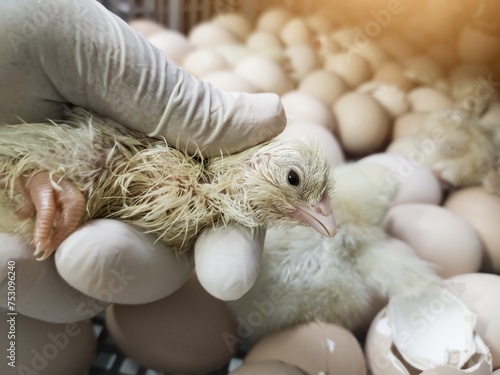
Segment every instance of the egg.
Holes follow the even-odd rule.
[[[404,136],[406,137],[401,137],[394,140],[390,143],[386,149],[386,153],[394,154],[410,158],[420,157],[422,152],[419,148],[420,144],[420,140],[415,136]]]
[[[222,70],[220,71],[212,72],[202,76],[201,79],[210,83],[217,88],[228,91],[233,92],[238,92],[257,93],[259,90],[242,77],[238,75],[231,70]]]
[[[482,256],[482,243],[472,226],[459,216],[444,208],[434,205],[418,203],[396,205],[390,209],[384,221],[384,228],[388,234],[409,244],[421,258],[437,266],[437,273],[444,278],[471,272],[477,272],[481,266]]]
[[[386,175],[386,180],[388,184],[398,184],[399,188],[398,192],[391,204],[392,206],[407,203],[415,203],[440,204],[442,197],[442,190],[439,182],[432,172],[427,168],[421,165],[411,162],[408,158],[402,156],[385,153],[379,153],[370,155],[359,160],[360,163],[374,163],[384,167],[389,171]]]
[[[308,27],[304,19],[296,17],[289,20],[281,29],[279,33],[280,38],[283,43],[288,46],[296,45],[307,44],[311,43],[312,36],[312,32]]]
[[[262,91],[275,93],[281,95],[293,89],[293,84],[284,71],[282,67],[275,62],[264,57],[253,55],[244,59],[236,65],[234,71],[249,82]]]
[[[233,34],[222,27],[209,22],[203,22],[194,26],[189,33],[188,36],[189,43],[196,48],[213,48],[218,45],[230,43],[238,43],[238,39]]]
[[[287,116],[288,121],[300,121],[313,122],[321,125],[333,132],[336,132],[337,126],[335,118],[327,105],[320,100],[311,95],[298,91],[290,91],[283,95],[281,99]]]
[[[377,39],[377,44],[390,56],[396,60],[400,61],[405,60],[411,57],[416,55],[416,51],[402,38],[396,35],[392,34],[386,34]]]
[[[476,330],[481,337],[488,346],[491,352],[493,363],[493,370],[500,369],[500,320],[498,314],[500,310],[500,276],[496,275],[481,273],[470,273],[452,277],[448,280],[453,286],[455,293],[477,316]]]
[[[452,193],[445,201],[444,207],[459,216],[473,227],[479,236],[484,246],[485,251],[483,269],[490,272],[500,273],[500,233],[499,229],[500,219],[500,197],[490,194],[481,187],[471,187],[458,190]]]
[[[261,13],[256,22],[256,29],[258,30],[270,32],[274,34],[278,35],[283,26],[286,24],[291,17],[291,15],[286,9],[282,8],[275,8],[273,9],[268,9]]]
[[[262,361],[246,363],[237,368],[235,371],[231,372],[231,375],[308,375],[297,367],[277,360],[264,360]]]
[[[185,58],[182,65],[185,71],[199,78],[209,73],[226,69],[230,67],[226,60],[219,54],[215,51],[211,49],[196,49],[188,54]]]
[[[405,76],[403,67],[399,63],[389,61],[381,64],[375,71],[372,80],[375,81],[394,85],[398,87],[405,92],[411,89],[415,84]]]
[[[339,98],[333,107],[338,123],[340,141],[347,153],[359,156],[363,156],[377,151],[381,149],[385,143],[390,132],[390,122],[389,115],[375,99],[369,95],[355,92],[350,92]]]
[[[321,12],[315,12],[310,14],[305,17],[306,26],[315,33],[326,33],[331,32],[333,25],[332,21],[325,13]]]
[[[362,350],[355,337],[346,329],[336,325],[314,321],[293,326],[270,334],[264,337],[252,348],[244,359],[244,363],[251,363],[264,360],[279,360],[298,367],[308,374],[331,373],[334,369],[336,373],[342,374],[359,375],[366,374],[366,367]]]
[[[475,64],[486,63],[492,61],[500,56],[500,38],[496,35],[492,33],[487,33],[482,30],[474,28],[471,26],[464,26],[461,31],[457,43],[457,52],[460,59],[466,63]]]
[[[222,56],[230,65],[232,67],[236,66],[242,60],[252,54],[245,45],[237,43],[229,43],[227,44],[222,44],[217,46],[214,50]]]
[[[406,73],[411,77],[415,77],[419,81],[433,83],[438,80],[444,78],[444,71],[439,64],[430,58],[426,56],[422,55],[414,56],[409,58],[402,61],[402,64],[404,68]]]
[[[372,42],[365,45],[361,48],[353,50],[362,57],[369,63],[371,71],[375,71],[383,64],[389,60],[389,57],[385,51],[379,46]]]
[[[341,165],[346,161],[340,144],[330,130],[319,124],[313,122],[297,121],[289,121],[283,132],[277,138],[293,138],[304,139],[308,138],[317,141],[323,149],[325,155],[331,166],[334,167]]]
[[[254,51],[259,51],[265,49],[281,49],[282,45],[277,35],[270,32],[257,30],[251,33],[246,40],[246,45],[249,50]]]
[[[172,30],[166,30],[154,34],[148,37],[148,41],[157,48],[161,50],[168,59],[172,60],[175,64],[180,65],[187,54],[192,51],[192,47],[189,43],[186,37],[180,33]]]
[[[166,30],[166,28],[161,24],[155,21],[148,19],[138,18],[132,20],[128,22],[129,26],[142,35],[147,38],[151,36],[156,33]]]
[[[358,87],[356,91],[362,93],[366,93],[375,98],[391,117],[397,117],[407,112],[410,106],[405,93],[396,86],[372,81],[369,81]]]
[[[34,374],[41,375],[70,374],[85,374],[90,368],[94,359],[97,345],[91,321],[85,321],[76,323],[56,324],[34,319],[18,314],[14,316],[8,316],[6,311],[0,310],[2,317],[0,321],[0,331],[2,335],[0,342],[0,348],[2,352],[2,361],[0,361],[0,374],[5,375]],[[8,333],[13,333],[16,337],[11,339],[14,343],[13,348],[11,341],[8,337]],[[9,319],[14,319],[15,324],[10,322]],[[7,364],[13,362],[15,367]]]
[[[410,102],[411,110],[414,112],[427,112],[440,110],[447,109],[451,109],[453,106],[453,102],[451,98],[445,94],[433,88],[429,87],[417,87],[408,93],[408,101]]]
[[[288,72],[290,77],[297,82],[301,81],[306,75],[314,70],[319,67],[319,60],[313,47],[307,44],[298,44],[290,46],[285,50],[284,54],[288,58],[290,71]]]
[[[241,341],[236,332],[236,326],[224,302],[208,294],[199,283],[194,275],[178,290],[168,297],[151,303],[138,305],[111,305],[106,312],[106,325],[114,341],[123,352],[144,366],[161,372],[191,374],[209,372],[226,364],[236,352]]]
[[[339,45],[346,46],[344,45],[350,46],[354,44],[355,44],[356,36],[357,38],[358,34],[355,28],[349,27],[344,27],[336,29],[330,34],[331,39],[339,43]]]
[[[428,118],[429,114],[422,112],[409,112],[403,114],[396,118],[393,128],[392,136],[392,140],[404,137],[409,137],[418,135],[422,128],[424,121]]]
[[[354,88],[369,79],[371,74],[368,62],[359,55],[351,53],[338,53],[325,56],[324,69],[332,72],[338,75],[349,87]]]
[[[312,95],[321,100],[329,106],[332,106],[339,97],[347,91],[347,87],[341,78],[337,74],[321,69],[308,73],[301,81],[298,86],[299,91]]]
[[[240,13],[232,12],[225,12],[219,14],[212,19],[212,23],[225,29],[233,35],[240,41],[244,41],[250,33],[253,27],[247,17]]]

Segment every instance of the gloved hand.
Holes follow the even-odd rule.
[[[273,94],[243,94],[222,92],[194,78],[175,66],[138,34],[94,0],[3,0],[0,5],[0,124],[39,121],[62,118],[63,109],[68,103],[93,110],[124,125],[153,137],[162,136],[170,143],[193,152],[199,149],[207,156],[242,150],[273,137],[282,131],[285,125],[284,111],[277,96]],[[110,220],[97,220],[89,223],[70,236],[52,258],[38,264],[25,255],[34,248],[5,233],[8,242],[2,241],[0,256],[0,308],[6,304],[6,261],[11,259],[22,264],[28,262],[32,266],[20,267],[16,275],[19,288],[17,292],[18,307],[32,317],[57,322],[84,319],[97,310],[85,308],[86,313],[75,312],[81,302],[89,303],[84,293],[104,302],[145,303],[168,295],[182,285],[191,272],[192,264],[186,256],[176,260],[164,245],[125,224]],[[240,248],[247,249],[229,263],[218,262],[218,277],[230,274],[235,261],[240,263],[244,269],[247,261],[253,275],[262,247],[262,234],[255,238],[244,228],[233,226],[204,232],[204,242],[197,246],[197,253],[216,257]],[[241,280],[236,279],[227,292],[227,284],[207,283],[210,292],[223,299],[232,299],[247,291],[253,282],[246,274]],[[204,261],[199,267],[213,267],[213,262]],[[248,254],[253,254],[256,261],[248,261]],[[54,292],[59,294],[58,299],[50,299]],[[231,243],[224,241],[229,235]],[[64,281],[76,289],[68,288]],[[54,260],[59,274],[55,272]]]

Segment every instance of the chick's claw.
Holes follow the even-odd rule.
[[[22,193],[27,200],[26,204],[22,208],[20,214],[23,216],[32,216],[36,212],[35,230],[33,236],[33,243],[36,248],[34,255],[43,254],[36,260],[44,260],[48,258],[70,234],[74,232],[78,226],[85,212],[85,199],[83,195],[73,184],[66,180],[62,179],[57,182],[57,186],[53,185],[49,172],[40,172],[29,178],[25,178],[22,182]]]

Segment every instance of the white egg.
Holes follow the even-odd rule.
[[[188,38],[189,42],[193,47],[198,48],[213,48],[221,44],[233,43],[237,43],[238,39],[231,33],[224,28],[208,22],[203,22],[193,27],[189,33]]]
[[[328,106],[319,99],[309,94],[298,91],[290,91],[283,95],[281,99],[287,116],[288,121],[301,121],[317,123],[335,133],[337,129],[335,118]]]
[[[275,48],[282,48],[282,45],[277,35],[267,31],[262,31],[258,30],[251,33],[246,40],[246,45],[249,50],[254,51],[259,51],[264,49]]]
[[[420,133],[423,125],[424,121],[428,118],[429,114],[424,112],[408,112],[397,117],[394,123],[393,128],[392,139],[395,140],[399,138],[416,136]]]
[[[232,92],[242,92],[255,93],[259,92],[259,90],[242,77],[230,70],[223,70],[221,71],[213,72],[208,74],[201,77],[201,79],[210,83],[215,87],[224,90]]]
[[[347,91],[347,88],[344,82],[337,74],[321,69],[310,73],[303,78],[298,87],[299,91],[307,93],[316,97],[324,101],[329,106],[333,105],[337,99]]]
[[[297,82],[301,80],[309,73],[316,69],[319,65],[319,61],[318,57],[314,48],[308,44],[298,44],[290,46],[285,50],[284,54],[288,59],[290,66],[289,76]]]
[[[407,97],[406,93],[401,90],[396,86],[373,81],[369,81],[358,87],[356,91],[362,93],[367,93],[376,99],[381,105],[393,118],[402,115],[408,111],[410,106]]]
[[[252,30],[252,26],[250,22],[247,17],[240,13],[232,13],[226,12],[220,14],[213,18],[212,23],[223,28],[227,30],[231,33],[241,41],[244,41]]]
[[[264,11],[258,18],[256,22],[256,29],[258,30],[270,32],[274,34],[278,35],[283,26],[287,23],[291,16],[290,12],[283,8],[276,8]]]
[[[352,88],[354,88],[369,79],[371,74],[369,65],[367,61],[359,55],[351,53],[340,53],[336,54],[325,56],[324,69],[332,72],[341,77],[346,84]]]
[[[474,64],[486,63],[492,61],[500,56],[500,38],[496,35],[492,33],[487,33],[482,30],[474,28],[470,26],[465,26],[461,31],[457,44],[457,50],[459,58],[465,63]]]
[[[281,66],[275,62],[267,58],[253,55],[255,56],[249,56],[238,63],[235,68],[235,72],[263,92],[270,92],[282,95],[293,88],[293,84],[286,74]]]
[[[305,139],[307,138],[312,139],[318,142],[322,148],[327,159],[332,167],[333,168],[345,163],[345,158],[340,144],[334,135],[330,131],[320,124],[312,123],[314,122],[296,121],[289,121],[285,129],[277,138],[292,138]]]
[[[440,110],[447,109],[451,109],[454,104],[452,99],[448,96],[442,92],[430,87],[417,87],[408,93],[408,99],[410,103],[411,109],[414,112],[427,112]]]
[[[222,44],[217,46],[214,50],[222,56],[230,65],[234,67],[236,65],[242,60],[247,57],[252,53],[250,52],[245,45],[237,43],[230,43],[228,44]]]
[[[142,35],[147,38],[158,32],[166,30],[165,26],[155,21],[149,19],[140,18],[129,21],[129,26]]]
[[[176,31],[170,30],[165,30],[154,34],[148,37],[148,41],[157,48],[161,50],[167,58],[171,60],[178,65],[180,65],[187,54],[193,49],[184,35]]]
[[[305,22],[302,18],[297,17],[289,20],[281,29],[279,34],[280,38],[285,45],[290,46],[300,44],[307,44],[311,43],[312,33]]]
[[[224,58],[220,54],[215,51],[211,49],[198,49],[189,53],[185,58],[182,65],[185,70],[189,73],[199,78],[207,74],[212,72],[221,70],[228,69],[230,66]]]
[[[390,122],[389,115],[375,99],[369,95],[355,92],[344,94],[334,105],[333,110],[337,118],[341,144],[342,144],[346,153],[362,156],[375,152],[381,149],[387,140],[390,133]]]

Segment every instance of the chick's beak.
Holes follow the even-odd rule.
[[[330,199],[327,191],[325,191],[319,203],[315,206],[311,207],[303,205],[295,205],[296,210],[292,214],[293,217],[309,225],[321,234],[325,236],[331,237],[335,236],[336,232],[337,232],[335,220],[332,213]]]

